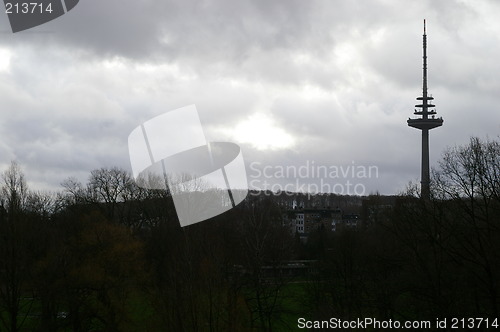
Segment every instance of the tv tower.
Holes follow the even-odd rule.
[[[424,21],[423,48],[423,81],[422,96],[417,98],[417,100],[422,102],[414,106],[420,110],[415,109],[414,114],[417,115],[421,115],[421,117],[407,120],[408,126],[422,130],[422,145],[421,168],[421,198],[427,200],[430,198],[430,188],[429,143],[429,130],[443,125],[443,118],[435,118],[436,112],[432,103],[433,97],[428,95],[427,86],[427,40],[425,20]]]

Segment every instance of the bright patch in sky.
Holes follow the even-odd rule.
[[[0,48],[0,71],[7,71],[10,65],[10,61],[12,54],[10,50]]]
[[[237,142],[244,143],[248,143],[252,145],[257,149],[262,150],[271,150],[288,148],[294,145],[294,138],[283,129],[277,126],[271,118],[263,114],[257,113],[239,123],[235,128],[230,130],[229,135]]]

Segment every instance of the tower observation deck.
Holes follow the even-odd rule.
[[[428,95],[427,82],[427,46],[426,23],[424,19],[423,50],[423,81],[422,96],[417,98],[418,103],[415,107],[414,115],[421,116],[416,118],[409,118],[407,121],[408,126],[418,129],[422,131],[422,146],[421,169],[421,195],[422,199],[430,199],[430,188],[429,143],[429,130],[443,125],[443,118],[436,118],[435,106],[433,103],[433,97]]]

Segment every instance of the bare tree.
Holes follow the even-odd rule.
[[[268,197],[254,197],[243,203],[241,217],[238,230],[238,235],[241,239],[241,259],[248,274],[248,279],[246,300],[252,314],[252,328],[257,326],[264,331],[272,331],[274,322],[280,322],[280,317],[283,313],[282,298],[279,293],[289,279],[282,272],[281,265],[292,257],[293,238],[282,224],[282,215],[278,206]]]
[[[449,220],[447,225],[448,231],[456,240],[448,250],[449,254],[466,267],[471,279],[475,280],[474,287],[477,291],[475,295],[479,300],[486,297],[490,305],[489,313],[496,316],[499,312],[500,281],[500,270],[498,264],[500,258],[500,141],[483,141],[473,136],[467,146],[450,148],[445,154],[440,164],[441,170],[435,172],[436,192],[437,197],[447,200],[449,204],[447,216]]]
[[[19,318],[22,307],[21,300],[24,285],[29,275],[29,253],[27,249],[29,242],[30,233],[28,227],[27,219],[24,211],[28,197],[28,191],[24,176],[19,166],[13,161],[10,166],[2,175],[3,184],[0,190],[0,200],[1,204],[0,209],[0,304],[8,314],[6,316],[0,315],[1,322],[8,331],[18,331],[24,320]]]

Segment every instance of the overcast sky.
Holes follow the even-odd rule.
[[[421,96],[423,19],[427,18],[429,91],[435,98],[436,110],[444,119],[444,126],[430,131],[431,164],[434,168],[446,147],[466,144],[471,136],[498,139],[500,130],[500,2],[495,0],[403,1],[270,0],[166,1],[140,0],[82,0],[74,9],[62,17],[34,29],[12,34],[6,14],[0,12],[0,169],[5,170],[12,159],[21,164],[31,189],[58,190],[63,180],[73,176],[85,183],[91,169],[116,166],[131,170],[126,139],[132,130],[146,120],[170,110],[193,104],[197,107],[207,138],[213,141],[230,141],[240,144],[247,167],[247,174],[254,187],[264,186],[258,170],[313,165],[331,167],[377,167],[379,176],[327,179],[331,183],[352,183],[362,185],[366,194],[377,191],[386,194],[397,194],[409,183],[420,181],[420,131],[407,126],[406,121],[412,115],[417,96]],[[295,181],[291,178],[277,178],[268,182],[282,185]]]

